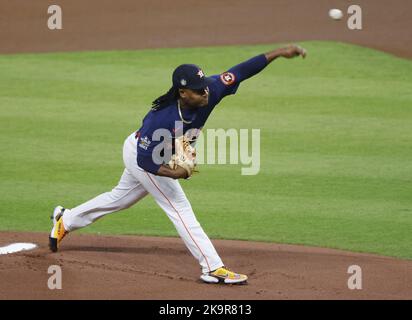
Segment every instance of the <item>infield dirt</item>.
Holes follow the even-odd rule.
[[[2,232],[0,236],[0,246],[13,242],[36,242],[40,247],[34,250],[0,257],[0,299],[215,299],[219,300],[236,299],[412,299],[412,261],[401,260],[365,254],[358,254],[335,250],[297,246],[239,241],[215,240],[214,244],[227,266],[249,275],[249,284],[233,286],[204,284],[199,280],[200,269],[197,263],[186,249],[180,239],[130,236],[99,236],[70,234],[64,239],[60,253],[50,253],[47,247],[47,233],[18,233]],[[62,270],[62,290],[50,290],[47,285],[50,276],[47,272],[50,265],[59,265]],[[353,265],[361,266],[362,273],[362,290],[349,290],[348,285],[349,277],[348,268]]]
[[[48,0],[27,1],[23,0],[1,0],[0,5],[0,53],[67,51],[128,49],[137,49],[167,47],[183,47],[273,43],[309,40],[328,40],[348,42],[390,52],[405,57],[412,57],[411,19],[409,15],[412,9],[412,2],[408,0],[359,0],[355,2],[363,9],[363,29],[359,31],[350,30],[347,26],[347,10],[350,4],[347,0],[233,0],[200,2],[193,0],[177,0],[173,1],[131,0],[58,0],[63,12],[63,30],[51,30],[47,28],[47,7],[55,3]],[[327,15],[330,8],[341,8],[344,12],[344,19],[335,22]]]

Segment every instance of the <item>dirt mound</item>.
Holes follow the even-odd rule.
[[[115,237],[70,234],[65,240],[59,253],[49,253],[47,246],[47,234],[39,233],[20,233],[2,232],[0,236],[0,247],[15,242],[33,242],[38,244],[40,248],[25,252],[0,256],[0,299],[224,299],[262,300],[267,299],[412,299],[412,261],[401,260],[371,255],[356,254],[335,250],[317,248],[238,241],[214,241],[217,249],[226,264],[241,272],[248,274],[250,278],[248,285],[236,286],[212,285],[199,282],[200,268],[179,238],[158,238],[127,236]],[[50,265],[59,265],[62,270],[62,290],[49,290],[47,284],[50,276],[47,272]],[[362,271],[362,290],[349,290],[347,284],[350,276],[347,272],[350,265],[359,265]]]
[[[408,0],[359,0],[355,3],[361,6],[363,13],[363,31],[351,31],[347,26],[347,17],[346,12],[350,4],[345,0],[236,0],[199,2],[194,0],[159,1],[139,0],[88,0],[86,4],[83,0],[62,0],[58,2],[63,12],[63,30],[49,30],[47,26],[49,0],[24,1],[5,0],[0,2],[0,53],[127,49],[174,47],[270,43],[309,40],[331,40],[349,42],[391,52],[404,57],[412,58],[412,48],[411,33],[412,24],[409,14],[412,10],[412,1]],[[345,14],[345,20],[334,21],[328,17],[328,10],[334,7],[341,8]]]

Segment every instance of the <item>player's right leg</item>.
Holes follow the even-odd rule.
[[[114,189],[109,192],[104,193],[72,209],[66,209],[61,206],[55,207],[52,217],[53,227],[49,237],[49,247],[55,253],[58,249],[61,241],[67,233],[87,226],[105,215],[128,208],[148,194],[148,193],[141,183],[125,168],[118,184]],[[123,150],[123,156],[131,151],[126,139]]]
[[[147,195],[147,192],[139,181],[138,181],[125,169],[121,178],[117,186],[112,191],[104,193],[72,209],[67,209],[60,206],[55,208],[52,216],[53,226],[49,239],[49,244],[51,251],[56,252],[61,241],[67,233],[89,225],[98,219],[108,214],[128,208],[137,202],[142,198]]]
[[[49,239],[49,247],[51,251],[56,252],[60,243],[67,233],[67,232],[64,227],[63,222],[62,216],[65,210],[66,209],[61,206],[57,206],[54,210],[52,215],[51,218],[53,222],[53,227],[50,234]]]

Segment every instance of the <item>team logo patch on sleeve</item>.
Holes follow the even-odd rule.
[[[234,83],[236,79],[234,74],[230,72],[226,72],[222,74],[221,73],[220,78],[223,83],[224,84],[228,86]]]
[[[146,136],[144,138],[140,138],[139,141],[139,147],[145,150],[147,150],[151,143],[150,139]]]

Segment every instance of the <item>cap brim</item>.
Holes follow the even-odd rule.
[[[217,80],[211,77],[204,77],[203,81],[200,84],[192,86],[188,86],[185,88],[192,89],[196,90],[205,88],[210,85],[216,81]]]

